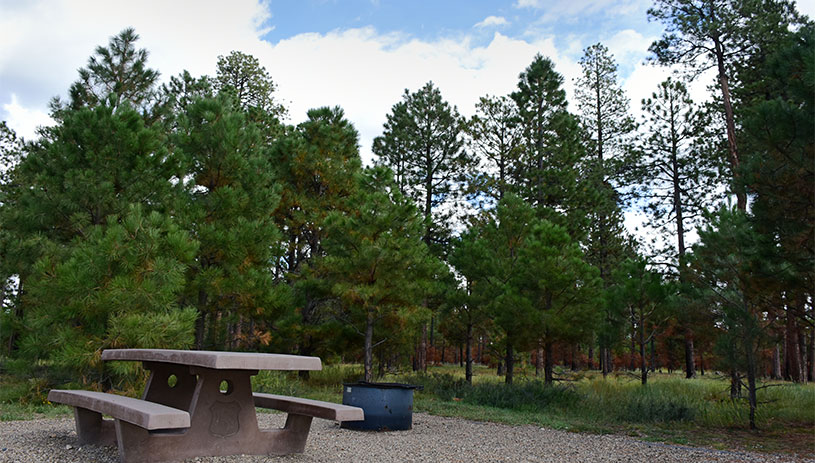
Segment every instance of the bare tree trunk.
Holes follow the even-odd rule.
[[[467,326],[466,346],[465,351],[466,360],[465,375],[465,379],[468,383],[472,384],[472,377],[473,373],[472,370],[473,366],[472,351],[473,326],[471,322]]]
[[[592,332],[591,340],[588,346],[588,370],[593,370],[594,368],[594,335]]]
[[[372,310],[368,308],[366,319],[366,323],[364,351],[364,380],[367,382],[373,382],[372,365],[373,357],[372,353],[373,339],[373,326],[374,322]]]
[[[741,397],[741,378],[739,374],[734,367],[731,366],[730,373],[730,397],[734,400]]]
[[[551,386],[554,384],[553,371],[553,346],[552,342],[546,342],[544,349],[545,350],[544,355],[545,362],[544,363],[544,384],[547,386]]]
[[[425,372],[427,371],[427,347],[428,349],[427,340],[427,323],[422,324],[422,329],[418,352],[417,351],[418,366],[418,370]]]
[[[778,380],[782,378],[781,369],[780,353],[780,349],[778,344],[776,344],[773,350],[772,366],[771,373],[771,379]]]
[[[750,341],[746,347],[747,372],[748,386],[748,397],[750,408],[749,420],[750,422],[750,429],[755,431],[756,427],[755,414],[757,405],[756,390],[756,364],[755,355],[753,350],[752,341]]]
[[[204,340],[206,323],[206,315],[205,308],[207,300],[207,293],[203,290],[199,290],[198,297],[198,304],[199,316],[196,320],[195,335],[195,343],[196,349],[201,350],[204,344]]]
[[[797,325],[795,318],[788,306],[786,317],[786,329],[785,338],[786,342],[785,351],[785,358],[788,368],[789,379],[797,383],[802,382],[803,370],[801,363],[801,353]]]
[[[740,158],[738,152],[736,138],[734,110],[732,106],[729,86],[724,59],[725,52],[718,33],[714,33],[711,37],[713,41],[719,81],[725,113],[725,119],[728,144],[728,153],[736,189],[737,204],[738,210],[746,211],[746,195],[740,185]],[[711,17],[715,17],[713,2],[709,4]]]
[[[634,324],[633,315],[632,313],[631,339],[630,352],[629,371],[636,371],[636,340],[635,342],[636,332]]]
[[[806,335],[799,328],[799,351],[801,354],[801,382],[805,384],[808,382],[808,351],[806,341]]]
[[[507,341],[505,363],[506,361],[506,369],[505,384],[513,384],[514,362],[514,356],[513,347],[511,342]]]
[[[809,381],[815,381],[815,329],[810,334],[810,353],[809,362],[810,360],[809,369]]]
[[[692,335],[688,329],[685,335],[685,377],[688,379],[695,378],[696,376],[694,357],[694,343]]]

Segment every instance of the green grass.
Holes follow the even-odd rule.
[[[518,425],[529,424],[570,431],[625,434],[648,440],[687,445],[702,445],[718,449],[782,452],[815,456],[815,386],[775,382],[773,386],[759,391],[758,431],[748,431],[747,426],[748,405],[745,400],[730,400],[728,379],[709,375],[688,381],[680,375],[652,374],[646,387],[640,385],[638,377],[623,372],[604,378],[596,372],[573,374],[567,371],[557,372],[566,380],[548,388],[527,369],[520,368],[514,385],[506,386],[494,370],[476,365],[472,386],[463,381],[463,368],[447,365],[432,368],[428,374],[405,373],[387,376],[380,381],[420,384],[424,389],[415,392],[414,410],[438,415]],[[356,381],[363,375],[360,365],[326,365],[323,371],[311,372],[309,380],[300,379],[295,372],[264,371],[252,378],[255,391],[341,402],[342,383]],[[14,420],[65,415],[71,412],[69,408],[46,403],[44,383],[35,379],[20,380],[8,377],[0,377],[0,420]]]

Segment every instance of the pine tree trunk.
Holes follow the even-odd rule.
[[[364,380],[367,382],[373,382],[373,375],[372,373],[373,367],[372,363],[373,359],[372,351],[373,339],[373,330],[374,320],[372,311],[368,308],[366,319],[365,341],[364,350]]]
[[[796,321],[788,307],[786,318],[786,334],[785,332],[786,345],[785,354],[788,366],[789,379],[797,383],[802,382],[801,352],[799,342],[798,331]]]
[[[696,377],[695,365],[694,356],[694,343],[692,335],[689,330],[686,330],[685,335],[684,343],[685,351],[685,376],[688,380]]]
[[[730,396],[733,400],[741,398],[741,379],[739,374],[736,370],[735,367],[731,367],[730,372]]]
[[[815,381],[815,329],[810,334],[810,353],[809,362],[810,360],[809,369],[809,381]]]
[[[594,368],[594,335],[592,332],[591,340],[588,346],[588,370],[593,370]]]
[[[512,343],[507,340],[505,364],[506,362],[505,379],[505,384],[513,384],[514,362],[514,355]]]
[[[773,350],[772,366],[771,373],[771,379],[780,380],[782,377],[781,371],[780,348],[778,344],[776,344]]]
[[[603,377],[605,378],[613,369],[611,362],[611,355],[609,347],[601,347],[601,364]]]
[[[644,326],[644,321],[642,316],[640,316],[639,337],[639,351],[640,357],[641,379],[641,383],[644,387],[647,383],[647,377],[648,371],[646,362],[645,349],[646,340],[645,339]]]
[[[753,344],[751,339],[749,342],[745,341],[746,345],[747,374],[748,384],[748,399],[750,408],[749,421],[751,430],[755,430],[756,428],[755,414],[757,405],[756,388],[756,361],[752,344]]]
[[[636,332],[632,318],[631,337],[630,348],[630,352],[629,371],[636,371],[636,342],[635,338],[636,336]]]
[[[553,346],[552,342],[546,342],[544,349],[545,350],[544,355],[545,362],[544,363],[544,386],[551,386],[554,384],[553,371]]]
[[[740,160],[737,147],[734,112],[732,107],[730,91],[724,58],[725,53],[718,33],[714,33],[711,37],[714,43],[714,53],[716,60],[719,81],[725,113],[725,119],[728,144],[728,154],[736,188],[737,206],[739,210],[746,211],[746,195],[740,185]],[[714,17],[713,2],[709,4],[711,17]]]
[[[801,354],[801,369],[801,382],[805,384],[808,382],[808,374],[807,370],[808,360],[808,353],[805,334],[799,330],[799,351]]]
[[[207,293],[203,290],[199,290],[198,297],[198,306],[199,316],[196,321],[195,332],[195,345],[197,350],[201,350],[204,344],[204,340],[206,323],[206,314],[205,310],[207,299]]]
[[[421,335],[418,348],[418,352],[416,353],[417,359],[417,371],[427,372],[427,324],[423,322],[422,326]]]
[[[465,350],[466,360],[465,375],[465,379],[467,383],[472,384],[473,368],[472,350],[473,326],[471,322],[467,326],[466,346]]]

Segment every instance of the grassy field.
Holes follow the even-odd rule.
[[[778,383],[759,392],[758,431],[747,430],[747,400],[730,400],[728,379],[710,375],[687,381],[681,375],[653,374],[647,387],[640,386],[638,377],[625,373],[617,373],[605,379],[596,372],[584,373],[559,372],[562,379],[555,387],[547,388],[533,376],[522,370],[514,385],[506,386],[494,370],[476,366],[472,387],[463,380],[463,370],[457,366],[436,366],[426,374],[407,374],[387,375],[383,380],[423,385],[415,395],[415,410],[438,415],[519,425],[529,424],[577,432],[604,433],[621,433],[649,440],[733,450],[739,449],[815,456],[815,386]],[[357,381],[362,372],[358,365],[325,366],[323,371],[313,373],[307,382],[290,373],[262,372],[253,379],[255,391],[298,396],[340,402],[343,382]],[[69,408],[46,403],[44,386],[36,380],[21,381],[0,377],[0,420],[30,419],[71,414]]]

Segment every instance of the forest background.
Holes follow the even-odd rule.
[[[532,365],[548,388],[558,381],[556,367],[610,372],[638,368],[643,386],[655,369],[682,370],[688,379],[713,368],[728,375],[734,399],[746,388],[750,428],[755,427],[761,377],[804,383],[815,379],[813,288],[815,226],[813,24],[786,1],[659,1],[654,2],[648,16],[664,24],[666,33],[650,46],[652,62],[681,69],[638,103],[642,117],[636,119],[619,81],[615,59],[601,42],[584,49],[574,108],[567,104],[563,78],[549,58],[538,54],[519,75],[512,93],[481,98],[472,117],[462,117],[433,82],[406,92],[391,108],[381,136],[373,140],[374,166],[362,166],[358,133],[340,107],[315,108],[301,124],[287,126],[273,77],[253,56],[237,51],[218,57],[215,76],[176,75],[162,85],[133,29],[126,29],[95,51],[64,98],[53,99],[50,114],[56,125],[41,128],[34,140],[22,140],[3,122],[0,191],[0,263],[3,372],[36,379],[37,389],[71,382],[107,390],[141,380],[140,372],[100,362],[102,349],[121,347],[229,349],[318,355],[330,363],[361,362],[365,379],[406,367],[423,372],[429,363],[461,362],[470,382],[474,363],[494,366],[511,385],[517,362]],[[641,207],[659,234],[648,240],[627,234],[622,213]],[[712,69],[709,101],[694,102],[686,83]]]

